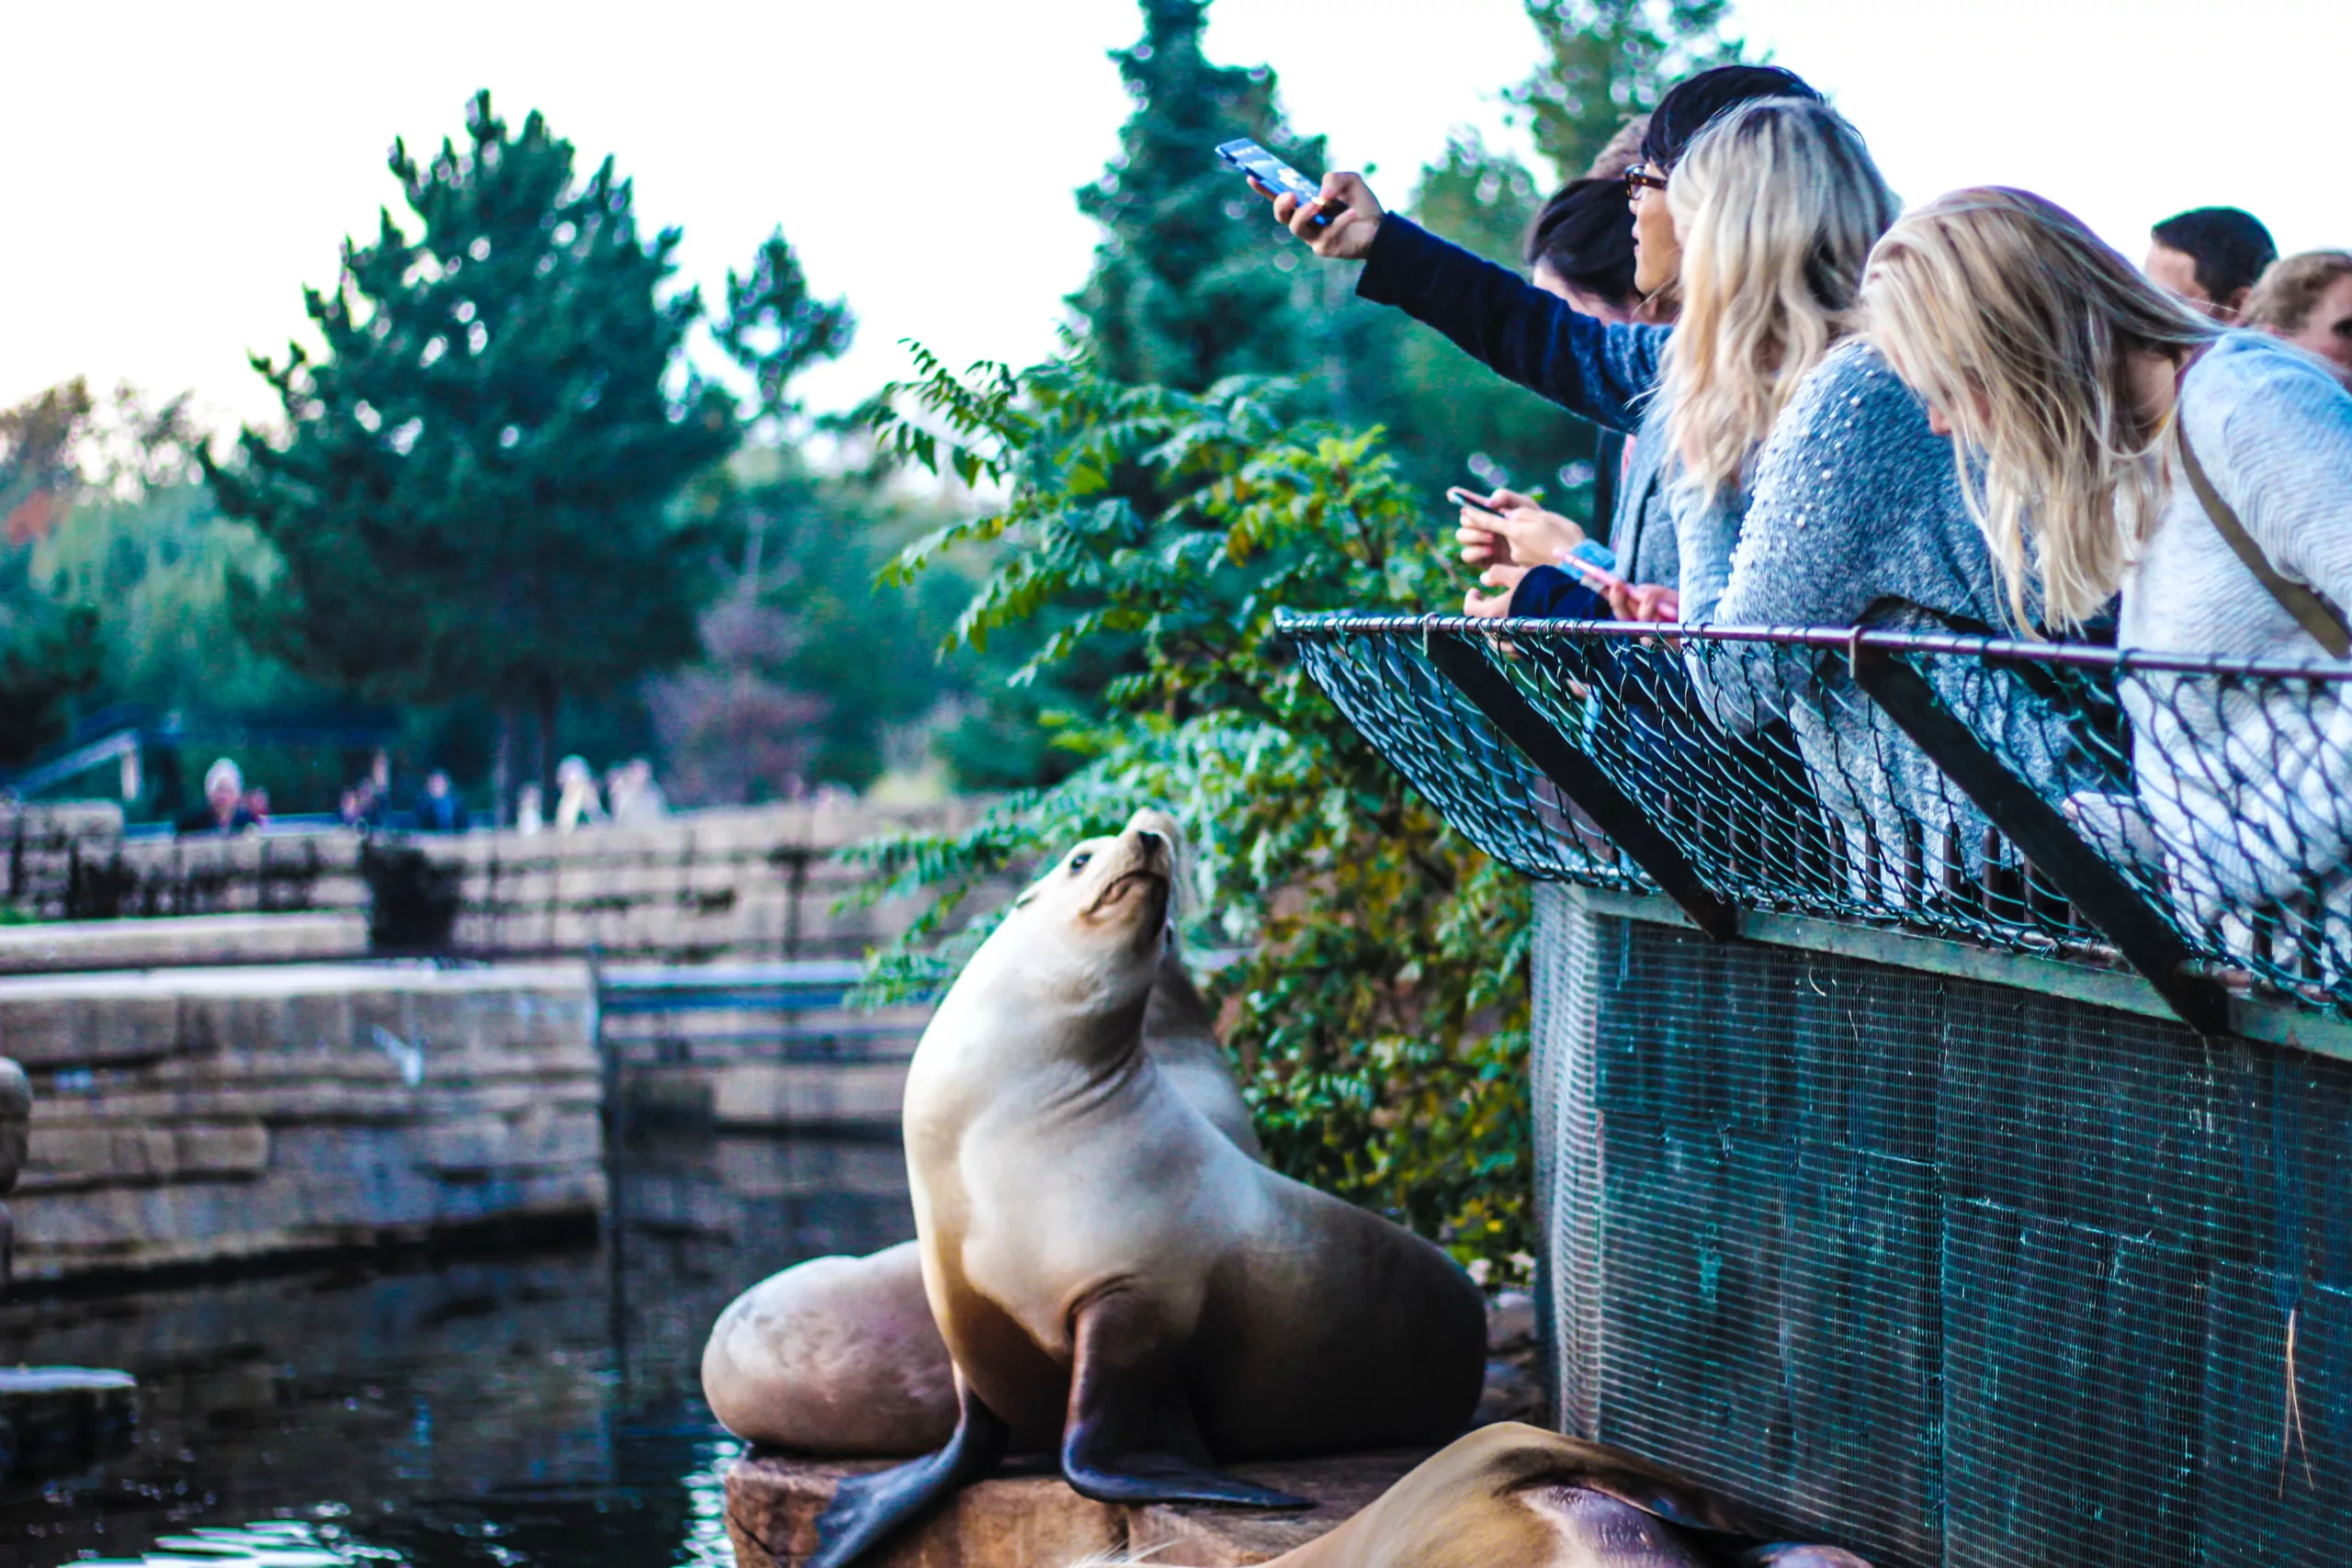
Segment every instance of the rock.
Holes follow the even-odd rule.
[[[1267,1562],[1329,1531],[1366,1506],[1427,1455],[1422,1450],[1229,1467],[1231,1474],[1317,1500],[1313,1509],[1276,1514],[1185,1505],[1111,1506],[1082,1499],[1057,1476],[1006,1476],[968,1487],[931,1520],[869,1560],[862,1568],[997,1568],[1001,1565],[1068,1564],[1091,1554],[1138,1554],[1156,1568],[1236,1568]],[[756,1455],[738,1461],[726,1478],[727,1518],[739,1568],[798,1568],[816,1544],[815,1523],[841,1477],[883,1467],[887,1461],[826,1462]]]
[[[0,1474],[38,1476],[70,1473],[129,1446],[137,1421],[137,1381],[126,1372],[72,1367],[0,1369]]]

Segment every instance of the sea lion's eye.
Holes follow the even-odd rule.
[[[1091,852],[1081,851],[1071,857],[1069,869],[1074,874],[1081,870],[1091,862]]]

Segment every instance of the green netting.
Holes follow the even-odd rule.
[[[1498,727],[1490,700],[1462,690],[1463,665],[1514,693],[1546,733],[1571,748],[1657,834],[1680,868],[1722,903],[1899,927],[2030,953],[2148,962],[2116,924],[2135,905],[2207,978],[2352,1012],[2352,672],[2119,656],[2111,650],[1882,632],[1649,627],[1608,623],[1286,615],[1282,635],[1363,734],[1460,829],[1507,863],[1540,878],[1601,886],[1674,885],[1650,853],[1609,835]],[[1924,705],[2019,793],[2041,803],[2062,850],[2121,879],[2100,904],[2018,846],[2016,822],[1955,760],[1948,740],[1932,756],[1915,739]],[[1873,668],[1909,680],[1862,679]]]
[[[1597,911],[1557,889],[1538,898],[1536,1107],[1548,1308],[1563,1427],[1678,1465],[1786,1522],[1794,1534],[1842,1543],[1883,1568],[2039,1568],[2041,1564],[2341,1564],[2352,1538],[2352,1065],[2003,986],[1763,942],[1713,942],[1690,931]]]

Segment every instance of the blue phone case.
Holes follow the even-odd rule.
[[[1216,146],[1216,155],[1229,166],[1254,178],[1275,192],[1291,194],[1303,203],[1313,200],[1320,194],[1320,186],[1248,139],[1239,139]],[[1317,221],[1329,222],[1328,215]]]

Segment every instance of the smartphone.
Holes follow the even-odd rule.
[[[1486,499],[1459,486],[1448,489],[1445,492],[1446,499],[1454,503],[1491,516],[1501,517],[1502,513],[1487,502]]]
[[[1631,586],[1612,570],[1585,557],[1579,547],[1564,558],[1561,565],[1581,575],[1588,584],[1597,591],[1605,592],[1612,588],[1623,589]]]
[[[1606,546],[1591,539],[1588,538],[1579,542],[1570,552],[1571,558],[1598,568],[1604,572],[1615,575],[1619,563],[1614,552]]]
[[[1291,194],[1303,204],[1315,200],[1320,195],[1320,186],[1248,139],[1239,139],[1216,146],[1216,154],[1229,166],[1252,178],[1277,194]],[[1317,224],[1328,224],[1333,213],[1327,211],[1317,218]]]
[[[1601,574],[1614,578],[1619,563],[1614,552],[1600,542],[1586,538],[1574,547],[1563,565],[1580,572],[1587,567],[1597,568]],[[1490,516],[1500,517],[1504,514],[1489,504],[1486,499],[1461,487],[1453,487],[1444,493],[1450,502]]]

